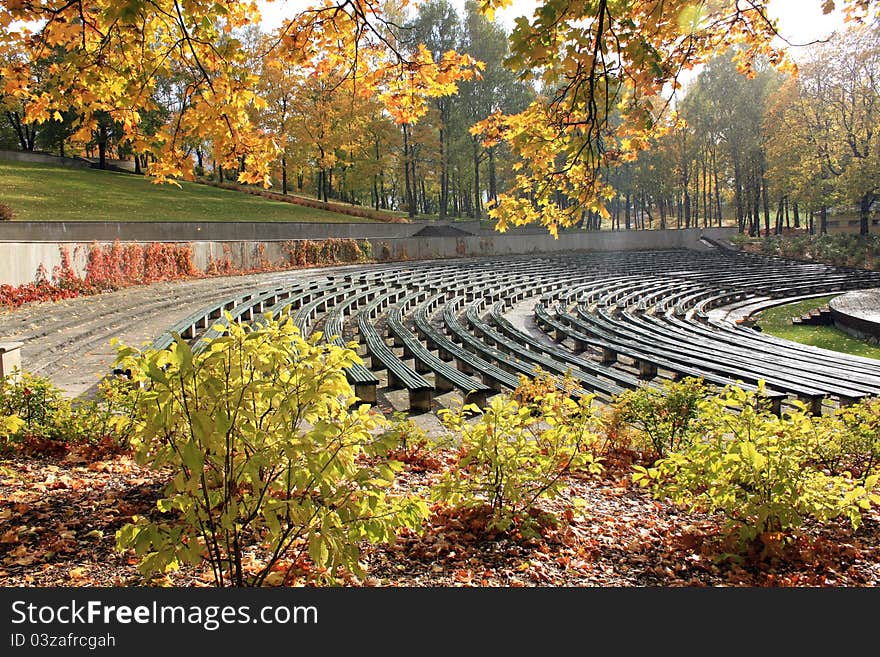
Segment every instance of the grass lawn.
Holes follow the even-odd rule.
[[[262,198],[234,191],[222,190],[211,186],[182,182],[182,188],[172,185],[155,185],[143,176],[98,170],[58,167],[49,165],[0,161],[0,201],[12,208],[15,220],[50,221],[207,221],[300,222],[367,222],[371,220]]]
[[[880,359],[880,347],[874,346],[865,341],[854,338],[832,326],[792,325],[791,317],[801,315],[824,305],[836,295],[803,300],[789,304],[768,308],[757,315],[758,324],[765,333],[796,342],[865,357]]]

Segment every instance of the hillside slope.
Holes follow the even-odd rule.
[[[75,169],[48,165],[0,161],[0,202],[10,206],[14,214],[13,220],[51,221],[187,221],[322,222],[367,222],[371,220],[318,209],[314,209],[205,185],[184,182],[180,185],[157,185],[138,175],[88,169]]]

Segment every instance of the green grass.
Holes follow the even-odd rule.
[[[800,343],[860,356],[880,359],[880,348],[869,343],[852,337],[832,326],[792,325],[791,317],[802,315],[825,304],[836,295],[803,300],[789,304],[768,308],[757,315],[757,322],[765,333]]]
[[[183,182],[182,187],[154,184],[144,176],[97,170],[59,167],[48,165],[0,161],[0,201],[13,208],[14,220],[29,221],[191,221],[314,222],[367,222],[371,220],[272,200],[239,192],[224,190],[209,186]]]

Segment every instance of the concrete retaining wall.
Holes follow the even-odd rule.
[[[560,234],[558,241],[547,233],[533,234],[510,234],[485,231],[476,237],[448,238],[444,237],[425,239],[411,238],[373,242],[373,252],[376,257],[382,257],[384,245],[388,247],[387,258],[393,260],[443,258],[469,256],[484,256],[558,252],[567,251],[613,251],[687,248],[698,250],[711,248],[699,241],[702,236],[717,239],[727,238],[735,232],[733,228],[645,231],[571,232]]]
[[[90,168],[90,163],[82,159],[66,157],[62,158],[51,154],[34,152],[16,151],[0,149],[0,161],[7,161],[28,163],[47,164],[58,166],[74,167],[79,168]]]
[[[834,325],[839,329],[861,340],[868,340],[876,344],[880,338],[880,288],[852,291],[830,300],[829,305]]]
[[[105,221],[85,222],[59,222],[45,221],[25,222],[14,221],[0,223],[0,241],[23,242],[111,242],[115,240],[141,242],[218,241],[262,241],[339,238],[366,239],[391,239],[411,236],[426,226],[451,226],[469,233],[480,233],[479,222],[447,222],[395,224],[376,222],[326,223],[296,222],[122,222]]]
[[[370,239],[374,258],[378,260],[436,259],[475,256],[485,256],[573,251],[602,251],[688,248],[693,249],[709,248],[699,241],[702,235],[716,239],[729,236],[734,229],[679,230],[564,233],[558,241],[545,234],[534,235],[486,233],[471,237],[402,237],[387,239]],[[0,242],[0,284],[18,285],[33,281],[38,267],[42,264],[50,274],[55,266],[60,264],[60,246],[66,247],[72,256],[75,270],[82,276],[91,242],[62,240],[54,242],[12,241]],[[283,240],[192,240],[193,262],[200,269],[205,269],[211,259],[218,261],[224,258],[227,250],[235,268],[250,269],[259,267],[262,258],[278,265],[288,262]]]

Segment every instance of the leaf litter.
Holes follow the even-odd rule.
[[[488,531],[486,509],[459,510],[436,504],[421,534],[405,530],[393,544],[361,545],[365,577],[342,572],[338,581],[350,586],[617,587],[790,586],[874,587],[880,584],[880,516],[876,507],[866,514],[862,526],[855,531],[844,521],[807,525],[797,538],[756,548],[745,555],[731,556],[721,517],[688,512],[654,499],[645,491],[630,485],[624,469],[598,477],[568,477],[567,500],[579,500],[576,507],[558,500],[545,507],[569,521],[558,526],[545,526],[539,538],[524,537],[513,531],[505,534]],[[163,576],[145,577],[138,572],[135,555],[115,549],[115,532],[135,515],[159,515],[155,505],[169,474],[140,468],[125,454],[94,460],[71,454],[64,458],[13,458],[0,461],[0,586],[207,586],[212,583],[204,568],[187,566]],[[428,467],[419,460],[402,471],[394,488],[423,493],[445,461],[438,459]],[[267,583],[275,585],[309,585],[314,567],[301,557],[295,562],[283,562]],[[258,550],[247,556],[259,564]]]

